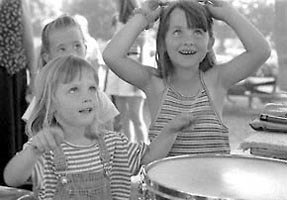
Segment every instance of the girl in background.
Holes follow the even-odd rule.
[[[267,60],[270,54],[269,45],[262,34],[243,16],[226,1],[218,0],[201,1],[193,0],[178,0],[167,2],[165,6],[158,0],[146,0],[140,9],[135,10],[134,15],[128,22],[113,38],[109,43],[103,53],[103,57],[108,67],[120,77],[144,91],[146,95],[152,121],[149,132],[149,139],[153,141],[165,126],[180,113],[189,112],[197,119],[193,128],[186,132],[180,132],[169,144],[169,155],[195,154],[202,153],[230,153],[228,129],[222,122],[222,114],[225,96],[229,88],[253,73]],[[241,41],[245,50],[240,54],[227,63],[219,64],[215,63],[215,56],[212,49],[214,42],[212,27],[214,20],[221,20],[231,27]],[[156,41],[156,55],[157,69],[143,65],[126,56],[130,48],[140,33],[154,23],[159,18],[159,24]]]
[[[147,142],[147,127],[143,117],[144,112],[144,108],[145,94],[141,90],[127,82],[123,80],[110,70],[108,73],[107,80],[106,93],[111,95],[113,101],[120,113],[120,115],[116,117],[115,123],[115,127],[127,134],[128,138],[133,141],[143,141]],[[117,6],[119,14],[113,18],[112,25],[115,29],[115,33],[119,31],[127,22],[132,15],[133,10],[138,6],[137,0],[121,0],[117,2]],[[126,55],[130,58],[142,63],[142,49],[144,41],[144,36],[140,35],[134,42],[130,48]]]

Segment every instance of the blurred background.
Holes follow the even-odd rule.
[[[234,149],[247,137],[253,133],[248,124],[261,110],[267,103],[274,102],[287,102],[287,96],[285,91],[287,91],[287,33],[287,0],[237,0],[235,1],[229,1],[243,14],[262,32],[269,42],[272,49],[272,55],[268,60],[253,76],[231,88],[228,94],[223,115],[225,123],[229,127],[231,135],[231,144]],[[30,9],[32,16],[32,20],[36,46],[40,45],[39,40],[40,34],[43,26],[49,21],[64,13],[71,15],[79,14],[85,17],[88,21],[88,28],[90,35],[97,40],[102,51],[108,40],[110,40],[113,34],[113,30],[111,25],[112,17],[117,13],[116,2],[122,0],[59,0],[55,1],[37,0],[29,0]],[[214,25],[214,29],[216,40],[214,48],[218,62],[225,62],[244,49],[231,29],[223,23],[216,21]],[[154,57],[156,29],[156,23],[153,29],[146,31],[146,38],[143,62],[150,65],[155,65]],[[147,125],[150,123],[147,109],[146,111],[145,118]]]
[[[287,39],[286,35],[287,31],[286,12],[287,8],[287,1],[283,0],[238,0],[230,2],[235,6],[245,15],[250,19],[255,26],[259,28],[269,41],[272,48],[272,55],[268,61],[261,68],[257,73],[256,76],[264,77],[275,76],[277,81],[276,82],[280,89],[287,90],[287,82],[284,77],[287,75],[287,60],[285,51],[287,48]],[[63,13],[67,13],[71,15],[80,14],[86,17],[89,23],[88,26],[91,37],[92,35],[99,43],[102,50],[107,42],[113,35],[113,30],[111,26],[111,21],[112,17],[116,12],[116,8],[115,1],[121,1],[119,0],[59,0],[55,1],[37,0],[29,0],[30,9],[32,14],[32,20],[35,38],[35,42],[39,45],[39,38],[43,25],[48,21],[55,18]],[[215,31],[216,43],[214,48],[216,52],[218,61],[226,61],[243,49],[242,46],[230,28],[223,23],[216,22],[214,27]],[[151,29],[150,32],[150,50],[154,48],[152,40],[154,39],[155,35]]]

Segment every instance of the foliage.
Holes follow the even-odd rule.
[[[39,0],[29,0],[29,4],[31,16],[31,19],[33,27],[34,35],[38,38],[41,34],[42,27],[44,22],[48,19],[53,18],[58,15],[59,15],[60,11],[54,3],[53,5],[53,1]]]
[[[60,0],[56,5],[55,1],[37,0],[30,0],[30,4],[32,15],[34,31],[36,36],[40,35],[43,22],[48,19],[54,18],[63,12],[73,15],[76,14],[80,14],[86,17],[89,22],[89,29],[90,33],[93,37],[102,39],[103,40],[108,40],[112,37],[111,20],[116,11],[115,0]],[[256,0],[248,1],[250,0],[238,0],[232,2],[243,14],[255,24],[265,36],[271,36],[273,28],[274,16],[274,5],[268,1]],[[234,32],[222,23],[216,23],[215,29],[216,37],[223,42],[224,38],[235,38]]]
[[[115,11],[115,7],[114,0],[64,0],[65,6],[64,8],[63,6],[63,11],[68,13],[72,15],[79,14],[80,14],[86,17],[89,22],[89,31],[91,35],[95,38],[100,38],[104,40],[106,40],[110,39],[112,35],[111,22],[112,16],[114,15]]]
[[[250,1],[244,0],[238,0],[236,1],[232,1],[232,3],[239,11],[241,13],[247,17],[263,34],[264,35],[272,39],[273,26],[274,22],[274,4],[267,1],[259,0],[254,0]],[[231,40],[229,39],[233,39],[237,38],[232,29],[229,27],[224,23],[216,22],[214,27],[215,33],[215,37],[217,38],[218,46],[217,52],[222,54],[226,53],[226,49],[225,42]],[[238,43],[234,41],[232,43],[236,44]]]

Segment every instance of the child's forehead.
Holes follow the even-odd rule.
[[[175,8],[175,9],[171,11],[169,19],[170,23],[172,22],[177,23],[181,23],[182,21],[180,20],[186,20],[186,15],[185,11],[179,8]],[[175,21],[178,20],[180,21]]]
[[[207,24],[207,19],[205,15],[204,17],[204,14],[197,11],[196,12],[193,10],[189,10],[177,7],[172,10],[169,16],[169,18],[166,22],[169,28],[178,27],[198,28],[203,28],[205,31]]]
[[[62,39],[59,41],[67,40],[71,40],[72,38],[74,39],[83,40],[83,35],[80,28],[76,26],[68,26],[66,27],[62,27],[54,29],[50,31],[49,38],[51,42],[56,41],[57,41],[57,38]]]

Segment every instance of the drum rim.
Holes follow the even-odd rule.
[[[240,159],[238,158],[247,159],[252,159],[269,161],[273,161],[281,163],[287,164],[287,161],[279,159],[271,158],[260,156],[252,155],[234,154],[196,154],[194,155],[183,155],[166,157],[161,159],[156,160],[151,162],[145,166],[144,167],[146,171],[152,168],[153,166],[166,161],[170,160],[174,160],[186,158],[209,158],[207,157],[214,158],[235,158]]]
[[[26,189],[22,189],[15,187],[4,186],[0,186],[0,192],[4,191],[7,193],[3,194],[4,193],[0,194],[0,199],[2,199],[4,197],[8,197],[12,196],[18,199],[22,199],[24,197],[30,197],[34,199],[34,193],[31,191]]]
[[[190,158],[226,158],[245,159],[249,159],[263,161],[270,161],[279,163],[283,164],[287,164],[287,161],[276,159],[270,158],[251,155],[235,154],[196,154],[194,155],[187,155],[173,156],[164,158],[157,160],[154,161],[145,166],[144,167],[144,180],[146,184],[147,189],[151,189],[155,192],[155,188],[159,189],[159,193],[164,193],[168,191],[168,195],[177,199],[187,199],[200,198],[204,197],[209,199],[212,200],[218,200],[219,197],[205,195],[193,193],[181,191],[177,189],[170,188],[156,181],[152,180],[148,177],[148,171],[153,167],[160,163],[165,162],[169,160],[174,160]],[[220,198],[220,200],[234,200],[236,199],[228,198]],[[178,196],[172,196],[172,194],[176,194]],[[161,190],[164,189],[164,192]]]

